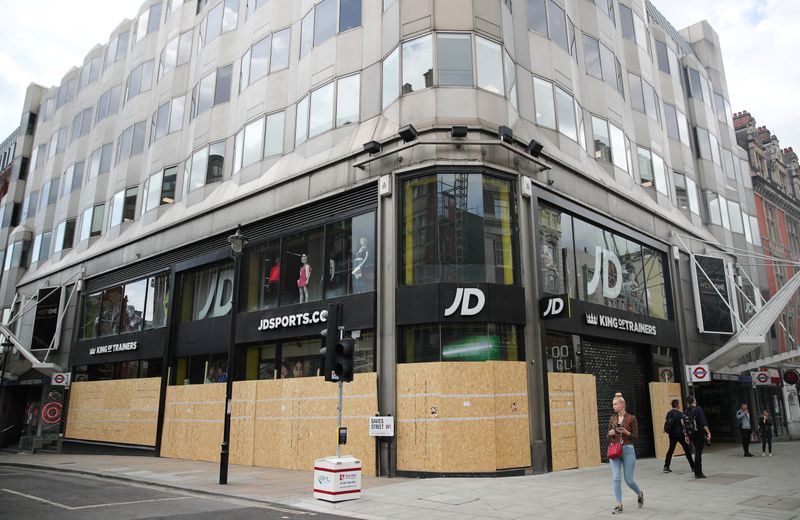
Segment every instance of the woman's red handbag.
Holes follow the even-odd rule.
[[[622,447],[623,445],[621,436],[620,434],[620,439],[618,442],[610,441],[608,446],[607,453],[607,458],[612,459],[621,458],[622,454]],[[629,429],[628,428],[629,420],[629,415],[626,414],[625,430]]]

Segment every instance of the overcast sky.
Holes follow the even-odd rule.
[[[654,4],[678,30],[706,18],[719,34],[728,83],[731,107],[734,112],[748,110],[756,118],[758,125],[766,126],[779,137],[782,147],[792,146],[800,150],[800,104],[797,92],[800,80],[800,0],[653,0]],[[125,18],[134,18],[144,0],[79,0],[75,1],[51,0],[31,0],[27,2],[0,0],[0,10],[4,18],[0,41],[0,142],[19,125],[25,90],[31,81],[48,87],[58,84],[71,67],[82,65],[84,57],[95,44],[106,44],[112,30]]]

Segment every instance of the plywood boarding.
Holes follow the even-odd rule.
[[[232,422],[232,451],[242,463],[266,467],[311,470],[315,459],[335,454],[337,442],[337,414],[338,386],[325,381],[322,377],[304,378],[234,383],[234,410],[243,410],[239,420]],[[345,384],[343,394],[343,426],[348,427],[348,441],[342,453],[352,455],[362,460],[362,474],[369,476],[375,476],[375,441],[368,433],[368,419],[377,412],[377,375],[373,373],[356,374],[353,382]],[[249,432],[253,432],[249,455],[245,446],[234,446],[234,439],[242,439],[243,444],[249,442]],[[253,398],[252,419],[247,404],[237,400],[247,400]],[[239,385],[252,385],[252,390],[238,389]]]
[[[255,408],[257,381],[242,381],[233,384],[231,416],[230,457],[230,463],[234,464],[251,465],[253,461],[255,421]]]
[[[66,429],[66,438],[149,446],[155,446],[160,385],[160,377],[122,380],[83,382],[72,383]]]
[[[225,383],[214,384],[174,386],[168,387],[165,405],[164,421],[162,437],[161,456],[167,457],[218,462],[222,439],[225,407]]]
[[[596,377],[591,374],[573,374],[573,383],[575,395],[575,412],[578,468],[582,468],[601,465],[600,447],[598,443],[598,417],[596,391]]]
[[[425,471],[445,473],[460,472],[492,472],[504,467],[530,466],[530,439],[527,423],[527,412],[525,364],[521,362],[444,362],[442,363],[404,364],[397,367],[398,402],[396,430],[398,469],[404,471]],[[498,456],[498,435],[505,445]],[[497,389],[497,380],[503,380],[500,393]],[[517,399],[515,412],[511,412],[513,399]]]
[[[573,373],[555,373],[551,372],[547,374],[548,380],[549,407],[550,413],[550,433],[552,469],[556,471],[578,467],[578,458],[575,392]]]
[[[525,363],[489,362],[494,368],[494,388],[496,451],[496,469],[518,468],[531,466],[530,433],[528,413],[527,368]]]
[[[667,412],[672,409],[671,401],[677,399],[679,403],[679,407],[682,407],[682,401],[681,388],[679,383],[671,383],[651,382],[649,384],[651,405],[651,415],[653,424],[656,458],[664,458],[669,446],[669,438],[667,434],[663,432],[663,426]],[[683,455],[683,450],[679,443],[675,449],[673,456]]]

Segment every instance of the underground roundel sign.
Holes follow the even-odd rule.
[[[757,384],[764,385],[768,384],[771,382],[771,378],[767,372],[757,372],[754,376],[754,380],[755,380]]]
[[[689,382],[695,383],[700,382],[707,382],[711,380],[711,374],[708,365],[687,365],[687,369]]]

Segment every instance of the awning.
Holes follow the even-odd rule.
[[[786,284],[777,291],[748,322],[744,324],[736,334],[724,345],[699,362],[699,364],[709,364],[711,371],[717,371],[724,367],[738,365],[737,360],[765,344],[765,336],[800,288],[800,270]]]

